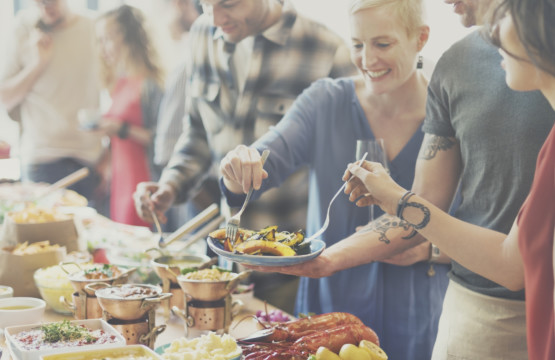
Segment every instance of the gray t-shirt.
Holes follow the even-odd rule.
[[[554,122],[555,113],[540,92],[516,92],[508,88],[505,81],[505,72],[500,66],[501,57],[495,47],[490,44],[476,30],[452,46],[439,60],[429,85],[427,113],[423,128],[426,133],[457,138],[460,144],[463,167],[460,182],[461,203],[454,215],[464,221],[506,233],[510,231],[519,209],[529,192],[533,177],[537,155]],[[472,290],[486,295],[514,299],[524,299],[524,291],[513,292],[470,271],[454,261],[449,278]]]

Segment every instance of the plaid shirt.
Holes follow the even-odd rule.
[[[178,191],[178,201],[185,201],[194,189],[207,175],[218,176],[217,168],[222,157],[239,144],[250,144],[280,120],[299,94],[314,81],[323,77],[340,77],[354,74],[355,69],[350,60],[349,50],[341,38],[322,25],[299,15],[289,1],[285,0],[281,18],[276,24],[254,37],[252,52],[248,59],[232,57],[236,64],[245,64],[248,68],[245,73],[246,78],[242,91],[238,92],[237,76],[232,73],[233,67],[227,62],[231,55],[219,29],[213,26],[210,17],[203,15],[196,21],[190,33],[190,43],[193,57],[186,104],[187,113],[184,130],[175,148],[174,153],[160,180],[173,185]],[[255,229],[274,224],[283,226],[286,231],[305,227],[307,196],[307,171],[301,171],[293,176],[279,188],[268,192],[248,207],[241,224]]]

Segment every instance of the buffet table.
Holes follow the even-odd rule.
[[[265,306],[264,302],[256,298],[252,298],[243,305],[239,312],[234,318],[230,327],[229,332],[234,338],[240,338],[249,335],[262,327],[253,319],[248,319],[241,321],[244,318],[254,314],[259,310],[264,310]],[[166,344],[177,338],[183,337],[185,333],[183,320],[171,314],[169,321],[165,320],[162,309],[158,308],[156,315],[156,324],[167,324],[166,330],[157,337],[155,347]],[[59,314],[47,308],[43,318],[43,322],[52,322],[66,320],[74,320],[71,316]],[[3,354],[0,360],[11,360],[8,351],[4,341],[3,335],[0,339],[0,345],[3,350]],[[270,311],[277,308],[268,304],[266,308]]]

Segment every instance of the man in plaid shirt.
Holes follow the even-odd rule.
[[[135,196],[137,211],[146,220],[151,220],[148,208],[153,207],[164,222],[164,214],[172,204],[185,201],[191,197],[205,178],[218,178],[218,164],[225,154],[240,144],[250,144],[280,120],[298,95],[314,81],[323,77],[337,77],[353,75],[356,71],[350,60],[349,50],[340,37],[325,27],[298,14],[289,0],[203,0],[204,12],[193,25],[190,34],[192,71],[189,79],[184,130],[158,183],[139,183]],[[269,225],[278,225],[282,230],[294,231],[305,227],[308,184],[306,171],[302,171],[291,177],[282,187],[268,192],[249,206],[241,219],[241,227],[259,229]],[[275,287],[271,280],[267,285]]]

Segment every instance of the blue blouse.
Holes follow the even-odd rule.
[[[377,262],[351,268],[321,279],[301,278],[296,304],[296,314],[313,312],[317,314],[338,311],[348,312],[357,316],[377,333],[382,347],[391,359],[430,359],[437,331],[437,326],[448,281],[446,275],[449,265],[434,265],[437,274],[432,277],[427,276],[428,263],[420,263],[407,267],[396,266]],[[355,145],[357,139],[373,139],[374,136],[356,95],[353,80],[349,78],[318,80],[302,93],[282,120],[266,134],[253,144],[258,150],[270,149],[271,153],[264,167],[270,173],[258,193],[280,185],[286,178],[300,167],[308,165],[310,172],[307,223],[307,237],[316,232],[323,225],[330,200],[343,183],[342,176],[348,163],[355,161]],[[330,212],[330,225],[321,237],[329,247],[352,234],[357,226],[367,224],[369,217],[369,207],[359,208],[349,201],[347,195],[342,194],[335,201]],[[417,155],[423,138],[423,132],[417,131],[396,158],[389,163],[390,173],[394,180],[405,188],[411,188]],[[242,197],[230,196],[225,190],[230,205],[240,205]],[[376,218],[383,213],[377,205],[374,210]]]

